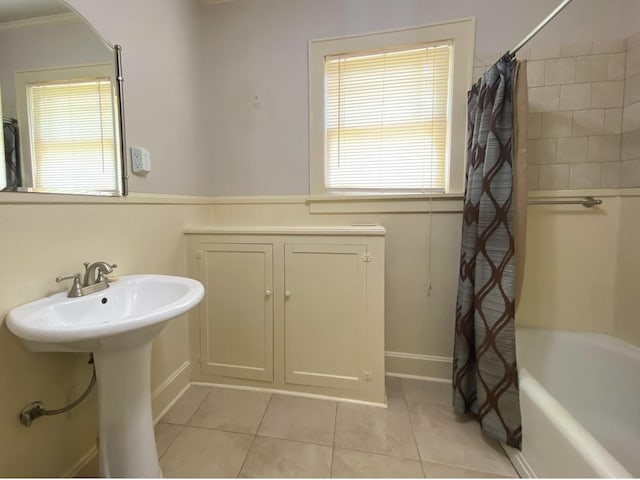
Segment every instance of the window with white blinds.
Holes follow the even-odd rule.
[[[460,193],[464,191],[464,168],[466,152],[466,103],[473,65],[475,22],[474,18],[463,18],[427,25],[338,37],[313,40],[309,42],[309,186],[311,195],[320,197],[363,196],[415,193],[429,195]]]
[[[450,101],[450,74],[451,44],[446,42],[371,53],[327,56],[325,60],[325,135],[326,189],[334,190],[398,191],[443,192],[445,187],[445,174],[447,161]]]
[[[118,192],[118,175],[115,156],[116,146],[114,123],[114,108],[110,78],[91,78],[26,84],[29,115],[30,143],[33,168],[34,186],[37,191],[49,191],[72,190],[92,192]]]

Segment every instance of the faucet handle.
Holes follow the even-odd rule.
[[[56,277],[56,282],[59,283],[65,280],[73,279],[73,284],[67,295],[69,297],[78,297],[82,296],[82,287],[80,279],[81,277],[80,273],[74,273],[76,274],[66,275]]]
[[[106,276],[108,274],[112,273],[113,269],[117,268],[117,264],[112,264],[110,265],[106,263],[104,265],[109,268],[104,268],[104,266],[103,265],[99,265],[97,269],[98,274],[97,277],[97,283],[103,282],[107,281]]]

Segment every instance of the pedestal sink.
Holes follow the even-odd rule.
[[[16,308],[9,312],[6,325],[32,351],[93,352],[96,369],[99,401],[99,434],[100,476],[105,477],[162,477],[157,456],[152,420],[150,390],[150,364],[151,342],[169,320],[186,312],[198,304],[204,295],[204,288],[198,281],[182,277],[158,275],[133,275],[122,277],[107,289],[78,298],[68,298],[65,291]]]

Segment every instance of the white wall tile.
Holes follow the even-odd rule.
[[[577,57],[576,74],[576,82],[604,81],[608,79],[609,58],[608,55],[593,55],[589,56],[585,56]]]
[[[629,77],[625,80],[625,84],[624,105],[629,105],[636,102],[640,101],[640,74]]]
[[[640,130],[637,131],[626,133],[622,135],[621,148],[621,160],[624,161],[634,159],[640,159]]]
[[[539,172],[538,185],[540,190],[548,190],[568,188],[569,184],[569,164],[560,164],[558,165],[541,165],[539,168]]]
[[[640,30],[629,36],[626,40],[627,47],[627,51],[637,47],[640,46]]]
[[[626,50],[626,39],[614,39],[612,40],[598,40],[593,42],[592,54],[609,54],[625,52]]]
[[[557,111],[559,107],[560,86],[552,86],[550,87],[534,87],[529,89],[529,106],[532,113],[553,111]]]
[[[549,59],[561,57],[561,48],[558,44],[549,45],[538,47],[532,47],[531,52],[531,60]]]
[[[605,110],[605,116],[603,134],[620,134],[622,131],[622,108],[612,108]]]
[[[572,135],[573,112],[569,111],[563,111],[561,112],[551,112],[543,113],[542,116],[541,137],[568,137]]]
[[[619,182],[619,162],[603,164],[600,165],[600,188],[618,188]]]
[[[640,160],[631,160],[629,161],[624,161],[620,163],[620,169],[619,186],[622,188],[631,188],[640,187]]]
[[[600,165],[596,164],[578,164],[570,166],[569,187],[577,189],[582,188],[598,188],[600,185]]]
[[[640,74],[640,46],[634,48],[627,51],[626,58],[626,67],[625,74],[627,78],[635,75]]]
[[[553,85],[574,83],[576,76],[576,57],[570,57],[568,58],[561,58],[549,60],[546,63],[545,78],[545,85]]]
[[[527,165],[527,182],[529,190],[536,190],[540,187],[538,187],[539,167],[536,165]]]
[[[591,83],[581,83],[579,84],[562,85],[560,91],[559,109],[564,110],[575,110],[586,109],[591,106]]]
[[[529,48],[523,48],[517,52],[517,58],[520,60],[527,60],[527,61],[531,60],[531,49]]]
[[[592,52],[592,42],[575,42],[561,45],[560,52],[561,57],[572,57],[586,55],[590,55]]]
[[[532,164],[548,164],[556,162],[556,153],[557,139],[553,138],[548,139],[536,139],[528,141],[528,161]]]
[[[578,136],[582,136],[595,135],[603,133],[604,127],[604,109],[593,109],[591,110],[585,110],[575,111],[573,115],[573,135]]]
[[[557,152],[556,163],[583,163],[587,161],[587,137],[571,137],[569,138],[559,138],[557,144]]]
[[[640,129],[640,102],[639,102],[623,107],[623,124],[622,128],[625,133]]]
[[[541,137],[542,114],[538,113],[528,114],[528,139],[535,139]],[[621,122],[622,114],[620,110],[620,124]]]
[[[621,135],[602,135],[600,136],[591,136],[588,140],[588,144],[587,161],[596,163],[611,162],[618,162],[620,158]]]
[[[626,53],[617,54],[609,55],[608,62],[608,80],[622,80],[625,78],[626,60]]]
[[[606,82],[596,82],[592,84],[592,91],[591,108],[607,108],[622,107],[624,95],[624,81],[608,81]]]
[[[531,61],[527,62],[527,77],[528,87],[544,86],[545,82],[545,68],[546,62],[543,60],[536,61]]]

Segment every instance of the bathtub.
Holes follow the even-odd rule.
[[[521,452],[509,447],[505,448],[521,476],[533,477],[640,477],[640,349],[619,339],[600,334],[526,328],[517,330],[517,354],[519,367],[520,395],[522,414],[523,448]]]

